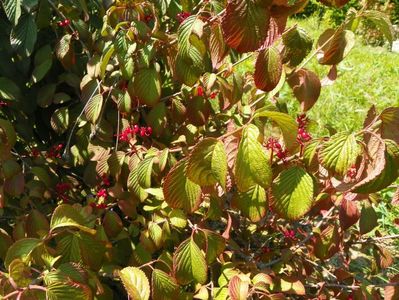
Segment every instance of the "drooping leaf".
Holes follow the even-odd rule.
[[[228,52],[228,48],[225,43],[221,29],[219,26],[211,26],[211,34],[209,40],[209,46],[211,59],[212,63],[212,68],[217,69],[224,59]]]
[[[256,62],[255,68],[254,79],[256,87],[266,92],[272,91],[278,84],[280,80],[282,72],[282,63],[279,51],[275,47],[271,46],[259,52]]]
[[[372,205],[367,201],[365,201],[365,203],[361,211],[360,218],[359,222],[360,234],[365,234],[369,232],[375,228],[378,224],[377,219],[378,221],[378,217]]]
[[[208,265],[214,262],[221,253],[225,250],[226,244],[226,239],[220,235],[212,231],[204,229],[194,235],[194,240],[199,247],[205,252],[205,258]]]
[[[311,51],[313,43],[312,39],[307,34],[303,29],[296,26],[294,26],[283,34],[282,38],[284,46],[282,53],[282,62],[292,67],[298,66],[308,54]]]
[[[249,125],[248,127],[244,128],[235,163],[235,178],[238,188],[242,193],[247,191],[256,184],[266,188],[270,185],[272,178],[272,173],[269,160],[266,155],[266,154],[258,140],[259,132],[258,128],[253,125]]]
[[[32,238],[24,238],[17,241],[13,244],[11,246],[8,250],[4,261],[4,265],[7,269],[8,268],[13,260],[18,258],[24,261],[29,257],[34,249],[39,246],[42,242],[40,239]]]
[[[249,218],[253,222],[257,222],[261,220],[265,215],[267,211],[268,201],[265,190],[261,187],[259,185],[255,185],[245,192],[236,192],[233,196],[232,205],[241,211],[243,215]]]
[[[20,17],[18,24],[12,29],[10,36],[10,41],[11,45],[15,51],[19,52],[26,56],[30,56],[32,54],[34,47],[36,43],[37,35],[37,28],[35,20],[32,14],[25,14]]]
[[[290,75],[287,79],[288,83],[292,89],[296,98],[300,102],[302,111],[306,112],[312,108],[318,99],[320,95],[321,89],[321,84],[320,80],[317,75],[313,72],[303,68],[296,71]]]
[[[322,165],[329,170],[340,175],[345,175],[348,170],[356,161],[358,155],[360,151],[360,147],[357,143],[356,138],[354,134],[350,134],[343,132],[344,133],[339,133],[331,137],[330,140],[324,143],[319,153],[321,160]]]
[[[341,228],[344,230],[346,230],[353,225],[356,224],[360,217],[360,213],[357,206],[356,202],[351,200],[344,197],[340,205],[339,213],[339,217]]]
[[[11,80],[5,77],[0,77],[0,96],[2,99],[11,100],[15,100],[20,99],[22,95],[20,90],[18,86]]]
[[[69,107],[63,107],[58,109],[57,109],[53,114],[50,121],[51,126],[56,133],[60,135],[62,134],[68,129],[69,125]]]
[[[273,111],[262,109],[254,113],[254,118],[263,117],[268,118],[274,122],[278,125],[282,133],[284,140],[286,148],[290,153],[295,153],[299,146],[297,139],[298,125],[294,119],[290,116],[288,114],[276,111]]]
[[[165,201],[173,208],[180,208],[187,212],[191,212],[195,211],[198,207],[200,203],[201,197],[201,187],[195,183],[190,180],[186,175],[187,160],[185,159],[180,161],[171,169],[169,173],[166,177],[163,186],[163,192],[165,197]]]
[[[147,277],[143,271],[137,268],[133,267],[126,267],[119,272],[119,275],[126,290],[127,290],[129,297],[133,300],[148,300],[150,296],[150,287],[149,282]]]
[[[165,300],[174,299],[178,293],[179,289],[179,287],[175,281],[174,278],[169,275],[163,271],[158,269],[155,269],[152,273],[152,298],[154,299]]]
[[[2,3],[3,8],[5,13],[6,13],[8,19],[14,26],[18,24],[18,21],[21,15],[21,0],[3,0]]]
[[[344,30],[342,27],[336,30],[332,29],[327,29],[319,38],[317,44],[320,49],[318,56],[318,60],[320,64],[325,65],[336,65],[344,59],[348,54],[354,46],[355,42],[355,36],[353,32],[349,30]]]
[[[380,11],[374,10],[366,10],[361,13],[361,16],[374,23],[377,28],[384,34],[388,41],[392,44],[392,43],[394,36],[394,30],[388,15]]]
[[[338,227],[335,223],[334,225],[330,225],[321,232],[315,233],[314,248],[314,253],[316,257],[323,260],[327,259],[331,257],[338,252],[339,248],[339,242],[340,240],[338,231]]]
[[[300,218],[309,211],[313,203],[313,198],[315,190],[312,176],[307,173],[306,170],[300,167],[292,167],[280,173],[273,183],[272,188],[273,198],[272,205],[274,210],[283,217],[290,220],[295,220]]]
[[[390,108],[386,108],[380,115],[379,118],[381,119],[382,123],[381,127],[382,133],[382,138],[392,140],[399,144],[399,131],[395,129],[399,128],[399,107],[388,107]]]
[[[31,270],[28,264],[24,263],[21,259],[16,259],[11,262],[11,263],[9,267],[9,274],[18,287],[22,287],[23,288],[28,286],[31,282],[33,278]]]
[[[203,254],[198,246],[192,238],[188,238],[188,239],[181,243],[177,249],[174,254],[173,261],[173,266],[175,277],[179,283],[184,285],[190,283],[194,281],[202,284],[206,282],[207,278],[207,266],[205,258]]]
[[[51,232],[52,231],[59,228],[70,227],[74,227],[81,230],[92,234],[96,234],[96,230],[85,226],[85,221],[82,215],[78,214],[80,213],[70,205],[63,204],[59,206],[54,210],[51,220],[50,225]]]
[[[206,186],[213,185],[218,182],[224,189],[226,183],[227,167],[227,159],[223,144],[215,138],[205,138],[196,145],[189,156],[186,173],[190,180],[201,186]]]
[[[96,124],[100,116],[101,111],[103,106],[103,98],[102,94],[96,94],[88,100],[88,102],[85,107],[85,113],[87,120],[93,124]]]
[[[239,52],[243,53],[257,50],[263,43],[267,36],[270,14],[268,3],[262,1],[244,0],[233,0],[228,2],[225,14],[222,21],[222,27],[227,44]]]
[[[65,34],[60,40],[57,44],[55,48],[55,52],[56,56],[58,59],[62,64],[65,69],[70,69],[75,63],[75,55],[74,51],[72,35],[68,34]]]

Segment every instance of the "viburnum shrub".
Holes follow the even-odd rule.
[[[251,299],[398,299],[399,276],[389,268],[393,261],[392,249],[381,244],[389,239],[375,229],[372,236],[367,236],[377,225],[378,192],[391,185],[399,176],[399,107],[391,107],[379,112],[372,106],[362,127],[356,132],[335,132],[330,136],[316,136],[307,113],[318,100],[322,85],[331,85],[337,76],[337,66],[354,46],[356,26],[364,19],[372,20],[392,42],[392,26],[381,13],[366,9],[350,10],[343,25],[324,31],[316,42],[301,28],[286,23],[289,17],[303,9],[308,1],[266,0],[159,0],[153,1],[2,0],[0,23],[0,294],[3,299]],[[288,111],[279,99],[279,91],[287,83],[300,104],[300,111]],[[322,80],[306,66],[313,57],[328,70],[328,76]],[[252,58],[255,62],[254,74],[238,74],[235,66]],[[333,1],[323,0],[326,5],[342,7],[348,0]],[[392,202],[399,203],[399,191]]]

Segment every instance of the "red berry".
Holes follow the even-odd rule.
[[[9,104],[7,102],[1,101],[0,102],[0,107],[7,107]]]
[[[146,128],[145,127],[141,127],[140,130],[140,136],[142,137],[146,136]]]
[[[133,127],[133,131],[135,135],[136,134],[139,133],[140,129],[140,128],[136,123]]]
[[[150,136],[152,133],[153,132],[152,127],[147,127],[146,130],[145,134],[146,136]]]
[[[177,15],[177,19],[179,23],[181,23],[190,16],[192,15],[188,12],[182,12],[178,14]]]
[[[69,19],[65,19],[63,22],[63,25],[64,27],[69,25],[70,24],[70,20]]]
[[[108,194],[106,189],[100,189],[97,193],[97,197],[101,198],[99,197],[107,198]]]
[[[201,97],[205,96],[204,95],[204,91],[202,86],[198,86],[197,89],[197,95]]]
[[[212,99],[215,99],[218,93],[216,92],[212,92],[210,95],[211,100]]]

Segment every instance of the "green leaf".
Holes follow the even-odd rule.
[[[3,0],[2,3],[3,9],[4,7],[4,12],[5,12],[8,19],[14,26],[18,24],[18,21],[21,15],[21,0]]]
[[[59,206],[54,210],[51,220],[50,225],[51,232],[55,230],[55,229],[67,227],[74,227],[81,230],[92,234],[96,234],[96,230],[89,228],[84,225],[85,221],[78,211],[71,206],[72,205],[63,204]]]
[[[282,73],[282,63],[279,51],[274,47],[272,46],[260,51],[257,58],[255,68],[254,79],[256,87],[266,92],[272,91],[278,84],[280,80]]]
[[[0,77],[0,96],[2,99],[11,100],[16,100],[20,99],[22,95],[20,90],[18,86],[12,81],[9,79],[4,77]]]
[[[127,290],[129,297],[133,300],[148,300],[150,296],[150,287],[148,279],[144,272],[137,268],[133,267],[126,267],[119,272],[119,275],[126,290]]]
[[[149,156],[139,162],[138,167],[138,182],[142,188],[150,188],[151,186],[151,177],[153,166],[154,161],[154,157],[153,156]]]
[[[285,32],[282,36],[284,47],[282,53],[282,59],[283,63],[287,64],[292,67],[298,66],[308,54],[311,50],[313,45],[313,41],[302,28],[297,28],[299,27],[295,26]]]
[[[141,187],[139,183],[138,173],[138,169],[139,168],[135,167],[130,171],[128,178],[127,183],[128,190],[134,194],[140,201],[144,201],[148,197],[148,193]]]
[[[178,31],[178,37],[179,53],[184,57],[191,57],[193,51],[201,53],[202,51],[202,57],[205,52],[205,44],[199,39],[202,37],[203,33],[204,22],[196,15],[192,15],[185,19],[183,23],[179,26]]]
[[[13,244],[11,246],[8,250],[4,261],[4,266],[8,269],[11,263],[14,259],[20,259],[24,261],[29,257],[34,249],[39,246],[42,242],[40,239],[32,238],[25,238],[18,240]]]
[[[66,300],[70,299],[85,300],[89,300],[93,299],[93,293],[87,282],[88,273],[84,268],[77,264],[73,263],[66,263],[61,265],[55,270],[48,273],[44,276],[44,280],[47,290],[46,295],[49,300]]]
[[[343,176],[353,164],[355,164],[357,157],[360,151],[360,147],[357,143],[356,138],[354,134],[343,133],[339,133],[331,137],[331,139],[323,144],[321,149],[319,153],[321,160],[322,165],[329,170],[333,171],[333,172]]]
[[[383,33],[388,40],[390,44],[392,44],[395,33],[392,25],[388,15],[380,11],[372,10],[364,10],[366,11],[362,11],[361,16],[369,20],[374,23],[377,28]]]
[[[36,66],[35,67],[32,73],[31,83],[36,83],[40,81],[45,77],[52,66],[52,60],[53,59],[49,58],[42,63]]]
[[[85,107],[85,114],[88,121],[93,124],[96,124],[98,120],[99,119],[103,104],[103,98],[102,94],[97,94],[88,100],[88,102]]]
[[[259,185],[255,185],[245,192],[241,192],[237,191],[233,196],[232,205],[241,211],[244,216],[249,218],[253,222],[257,222],[261,220],[265,216],[267,209],[267,204],[268,202],[265,190],[261,187]]]
[[[378,226],[378,217],[374,209],[371,204],[367,201],[366,201],[361,211],[360,218],[359,222],[360,234],[365,234],[371,231],[376,227]]]
[[[1,142],[3,143],[0,143],[0,149],[2,149],[2,147],[1,146],[5,144],[6,145],[11,148],[14,147],[15,144],[17,139],[16,133],[12,124],[12,123],[7,120],[1,119],[0,120],[0,130],[1,128],[0,134]],[[6,135],[4,136],[3,137],[3,132]]]
[[[24,14],[20,19],[17,25],[11,31],[10,37],[10,41],[11,45],[14,50],[23,54],[24,55],[29,56],[32,54],[34,47],[36,43],[37,35],[37,29],[35,21],[34,16],[30,14]]]
[[[131,95],[138,97],[140,104],[144,104],[150,106],[155,106],[159,102],[161,95],[161,80],[159,72],[153,67],[151,68],[147,68],[139,70],[134,77],[133,82],[133,90]]]
[[[289,115],[285,113],[274,111],[264,110],[260,110],[254,113],[254,118],[265,117],[270,119],[278,125],[282,133],[284,140],[286,148],[290,153],[295,153],[299,146],[297,139],[298,126],[295,120]]]
[[[69,107],[63,107],[58,109],[57,109],[53,114],[50,121],[51,126],[56,133],[60,135],[62,134],[68,129],[69,125]]]
[[[165,200],[171,208],[180,208],[187,212],[194,212],[198,207],[200,203],[201,197],[201,187],[195,183],[190,180],[186,175],[186,170],[187,160],[183,159],[176,164],[170,171],[166,177],[163,185],[163,189]]]
[[[258,141],[259,131],[257,127],[252,124],[245,128],[244,128],[237,155],[235,166],[235,178],[238,188],[241,192],[245,192],[252,188],[256,184],[257,184],[265,188],[269,187],[272,180],[272,172],[269,160],[266,155],[266,154],[261,145]]]
[[[203,284],[207,281],[207,266],[206,261],[204,255],[191,237],[180,244],[174,254],[173,260],[173,264],[175,273],[175,277],[180,284],[185,285],[191,283],[192,281]]]
[[[10,276],[17,285],[19,287],[26,287],[30,284],[32,280],[32,276],[30,267],[20,259],[16,259],[11,262],[11,263],[9,267],[9,274]]]
[[[163,271],[156,269],[152,272],[152,299],[167,300],[174,299],[177,295],[179,290],[179,286],[178,286],[173,278]]]
[[[104,79],[105,74],[106,70],[106,68],[115,50],[114,44],[113,46],[112,44],[102,57],[101,59],[100,72],[100,78],[103,79]]]
[[[208,265],[214,262],[221,253],[225,250],[226,244],[226,240],[220,235],[214,232],[209,230],[204,229],[194,235],[194,240],[197,244],[205,253],[205,258]]]
[[[289,220],[296,220],[300,218],[309,211],[313,203],[314,189],[314,184],[312,176],[307,173],[306,170],[300,167],[292,167],[280,173],[273,183],[272,187],[273,201],[273,209],[281,216]]]
[[[55,48],[55,53],[57,57],[62,64],[65,69],[70,69],[75,62],[75,57],[72,40],[72,35],[68,34],[65,34],[60,40],[57,44]],[[84,97],[81,98],[84,99]]]
[[[189,156],[187,168],[186,172],[191,181],[201,186],[209,186],[218,183],[224,188],[225,188],[227,172],[227,157],[225,152],[223,143],[214,138],[205,138],[196,145]]]
[[[263,1],[243,0],[232,0],[227,3],[226,12],[223,17],[222,26],[226,43],[232,48],[241,53],[243,53],[257,50],[263,43],[267,36],[269,28],[270,10],[268,5],[269,4]]]

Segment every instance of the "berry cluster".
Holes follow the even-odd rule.
[[[191,13],[187,12],[182,12],[177,14],[177,19],[180,24],[184,22],[184,20],[188,18],[190,15],[191,17]]]
[[[106,189],[104,188],[103,188],[99,190],[96,195],[97,195],[98,198],[104,198],[104,200],[106,200],[108,196],[108,193]]]
[[[8,107],[9,104],[7,102],[1,101],[0,102],[0,107]]]
[[[288,153],[289,152],[285,149],[284,151],[280,143],[274,138],[269,138],[267,142],[266,147],[267,149],[272,150],[272,152],[276,153],[276,156],[280,159],[284,161],[286,160]]]
[[[92,202],[89,204],[92,208],[103,209],[107,208],[107,205],[104,203],[96,204],[98,203]]]
[[[131,136],[139,134],[142,137],[147,137],[151,136],[152,132],[153,132],[152,127],[148,126],[149,127],[141,127],[136,124],[132,127],[130,126],[123,130],[119,135],[119,140],[122,141],[128,142],[130,140]]]
[[[68,200],[67,192],[72,188],[71,187],[69,183],[58,183],[55,188],[56,189],[57,197],[63,200],[63,202],[67,202]]]
[[[311,136],[306,130],[309,120],[307,116],[304,114],[302,114],[298,116],[296,120],[298,124],[299,130],[298,128],[297,141],[301,144],[302,144],[311,140],[312,137]]]
[[[59,27],[65,27],[69,25],[70,25],[70,20],[68,19],[66,19],[62,21],[58,21],[57,24]]]
[[[105,174],[104,173],[101,177],[102,185],[109,187],[111,184],[109,177]]]
[[[203,87],[202,86],[198,86],[196,89],[196,95],[202,97],[206,97],[206,95]],[[218,94],[218,92],[214,91],[216,92],[212,92],[209,96],[209,98],[214,99],[215,99]]]
[[[31,151],[30,156],[34,158],[36,158],[40,155],[40,151],[36,148],[32,148]]]
[[[59,158],[63,157],[61,155],[62,148],[65,146],[62,144],[57,144],[59,145],[54,145],[50,148],[46,154],[46,157],[49,158]]]
[[[287,230],[283,232],[284,237],[287,239],[291,240],[295,240],[295,231],[293,230]]]

